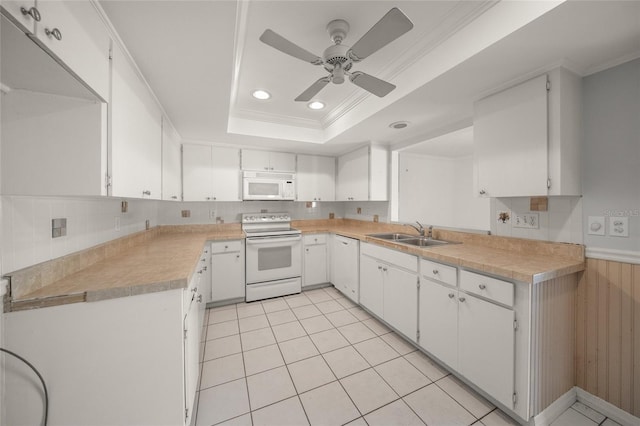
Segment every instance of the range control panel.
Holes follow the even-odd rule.
[[[282,212],[280,213],[246,213],[242,215],[242,223],[245,224],[266,223],[289,222],[291,221],[290,213]]]

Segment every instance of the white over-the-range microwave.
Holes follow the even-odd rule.
[[[295,173],[262,172],[258,171],[243,171],[243,200],[295,200]]]

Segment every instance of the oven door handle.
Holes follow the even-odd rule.
[[[291,237],[288,236],[284,237],[276,237],[272,236],[266,237],[261,237],[247,238],[245,242],[249,245],[270,244],[274,243],[291,242],[299,241],[303,238],[299,235]]]

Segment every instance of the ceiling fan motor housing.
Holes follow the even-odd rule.
[[[340,64],[342,69],[346,71],[350,70],[352,66],[352,61],[348,53],[351,47],[344,45],[340,44],[336,44],[331,46],[325,50],[323,54],[323,58],[325,65],[325,69],[330,72],[335,68],[336,64]],[[328,63],[331,66],[327,66]]]

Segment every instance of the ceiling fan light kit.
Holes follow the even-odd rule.
[[[330,82],[341,85],[345,80],[345,74],[352,83],[379,97],[383,97],[395,89],[395,85],[359,71],[350,72],[354,62],[359,62],[404,34],[413,28],[413,24],[406,15],[397,8],[392,8],[366,33],[351,47],[342,44],[348,33],[350,27],[347,21],[340,19],[332,20],[327,26],[327,31],[334,44],[325,50],[322,57],[317,56],[293,43],[268,28],[259,39],[266,44],[282,52],[314,65],[322,65],[330,74],[319,79],[297,97],[294,101],[303,102],[308,102]]]

